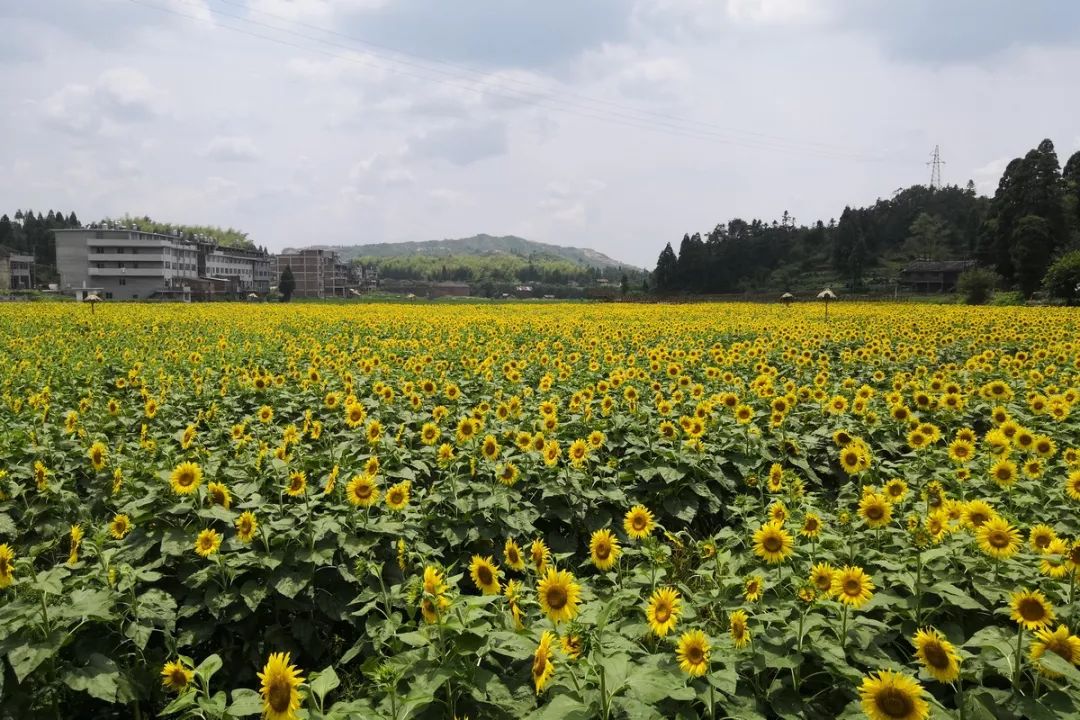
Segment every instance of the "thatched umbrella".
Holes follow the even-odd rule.
[[[84,297],[83,302],[90,303],[92,315],[95,313],[95,306],[97,303],[103,301],[101,297],[94,293],[90,293]]]
[[[789,292],[785,292],[780,298],[782,302],[786,305],[790,305],[794,299],[794,295]]]
[[[252,292],[247,295],[248,300],[257,300],[260,298],[259,297],[256,293]]]
[[[825,319],[828,320],[828,304],[830,300],[834,300],[838,297],[831,289],[827,288],[817,295],[817,298],[824,300],[825,306]]]

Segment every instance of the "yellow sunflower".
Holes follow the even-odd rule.
[[[297,497],[301,496],[305,493],[307,484],[307,478],[305,473],[301,471],[293,471],[288,478],[285,490],[286,494],[292,497]]]
[[[235,525],[237,536],[243,543],[247,543],[252,540],[257,531],[258,525],[257,519],[253,512],[246,511],[237,518]]]
[[[1065,482],[1065,489],[1070,498],[1074,500],[1080,501],[1080,469],[1069,472]]]
[[[1048,652],[1055,653],[1067,662],[1075,666],[1080,664],[1080,638],[1072,635],[1066,625],[1060,625],[1052,633],[1048,628],[1036,631],[1036,638],[1032,643],[1029,653],[1029,657],[1033,665],[1044,675],[1051,678],[1060,678],[1062,675],[1043,666],[1040,660]]]
[[[831,592],[833,578],[835,571],[833,567],[828,563],[816,563],[811,569],[809,581],[820,593],[827,594]]]
[[[924,689],[915,679],[903,673],[885,670],[864,677],[860,689],[861,707],[870,720],[926,720],[929,716],[929,707],[924,697]]]
[[[659,637],[665,637],[674,627],[681,612],[681,601],[678,591],[673,588],[661,588],[654,591],[646,608],[646,616],[651,631]]]
[[[1013,593],[1010,600],[1011,612],[1011,618],[1027,630],[1038,630],[1048,626],[1055,620],[1055,614],[1051,605],[1044,595],[1039,591],[1020,590]]]
[[[486,557],[475,555],[471,558],[470,569],[470,575],[475,585],[485,595],[495,595],[500,593],[501,589],[499,578],[500,572],[490,556]]]
[[[13,582],[15,553],[11,547],[6,543],[0,545],[0,589],[9,587]]]
[[[557,636],[550,631],[544,631],[534,654],[531,672],[536,694],[540,693],[549,681],[554,672],[552,644]]]
[[[692,677],[699,677],[707,673],[709,662],[710,645],[706,636],[701,630],[693,630],[683,633],[679,640],[676,652],[676,656],[681,670]]]
[[[862,568],[855,566],[845,566],[844,568],[836,570],[833,575],[832,584],[830,592],[838,601],[853,608],[857,609],[870,600],[874,586],[870,576],[865,573]]]
[[[1006,559],[1013,556],[1020,549],[1020,532],[1001,517],[994,517],[982,524],[975,533],[980,549],[988,555],[996,559]]]
[[[194,545],[195,552],[202,557],[208,558],[219,550],[222,538],[214,529],[204,529],[198,535]]]
[[[95,471],[100,471],[106,467],[108,458],[108,450],[104,443],[99,441],[93,443],[90,447],[87,454],[92,466]]]
[[[546,571],[548,563],[550,559],[550,551],[542,539],[537,538],[530,544],[530,556],[534,568],[538,575],[542,574]]]
[[[953,645],[934,628],[918,629],[912,641],[916,649],[916,657],[930,675],[940,682],[950,683],[956,680],[960,672],[959,660]]]
[[[1054,538],[1046,549],[1041,552],[1040,563],[1040,572],[1052,578],[1058,579],[1064,577],[1069,571],[1068,563],[1069,555],[1069,547],[1062,539]]]
[[[1031,527],[1029,531],[1029,542],[1033,550],[1039,553],[1044,553],[1057,538],[1055,531],[1047,525],[1043,524],[1038,524]]]
[[[504,561],[508,567],[519,572],[525,569],[525,561],[522,555],[521,550],[517,543],[512,538],[508,538],[504,545]]]
[[[368,508],[376,504],[380,497],[380,491],[374,477],[366,473],[362,473],[353,477],[346,486],[346,498],[351,505],[359,507]]]
[[[642,505],[636,505],[627,512],[624,519],[624,528],[631,539],[638,540],[648,537],[651,533],[655,525],[655,523],[652,513]]]
[[[748,577],[744,579],[744,599],[748,602],[754,602],[761,598],[764,588],[764,581],[762,577],[758,575]]]
[[[202,481],[203,473],[199,465],[191,462],[184,462],[177,466],[173,471],[170,478],[170,482],[172,489],[176,494],[185,495],[195,492],[198,488]]]
[[[1007,488],[1012,486],[1017,480],[1017,465],[1008,459],[999,459],[989,470],[991,479],[1001,488]]]
[[[864,495],[860,501],[858,510],[860,515],[866,522],[868,527],[875,529],[888,525],[892,517],[892,506],[886,496],[878,493],[870,493]]]
[[[577,615],[581,589],[570,572],[548,568],[544,576],[540,581],[537,588],[538,599],[541,609],[550,620],[554,623],[571,620]]]
[[[747,623],[747,617],[745,611],[739,609],[731,613],[729,620],[729,630],[735,647],[740,649],[750,642],[751,635]]]
[[[218,482],[210,482],[207,486],[207,495],[212,504],[221,506],[226,509],[231,508],[232,497],[230,492],[225,484]]]
[[[263,720],[295,720],[303,695],[298,689],[304,680],[296,666],[290,664],[290,653],[272,653],[262,671],[256,674],[261,682],[260,690],[263,701]]]
[[[411,482],[406,480],[393,485],[386,490],[385,501],[388,508],[394,511],[403,511],[408,505],[410,498],[410,494]]]
[[[908,493],[908,484],[903,480],[898,478],[894,478],[885,483],[884,488],[884,494],[893,504],[902,502],[906,497]]]
[[[621,549],[615,535],[608,529],[601,529],[592,533],[590,540],[590,556],[593,563],[599,570],[606,571],[613,567],[621,553]]]
[[[820,517],[817,513],[811,512],[807,512],[804,516],[803,525],[799,532],[804,537],[812,539],[819,537],[823,529],[823,525]]]
[[[121,540],[127,535],[131,528],[131,522],[129,516],[125,514],[116,514],[110,523],[109,528],[109,532],[115,540]]]
[[[194,676],[192,670],[188,668],[179,660],[166,662],[161,672],[162,684],[166,689],[179,693],[186,689],[190,684]]]
[[[770,522],[761,526],[753,535],[754,553],[770,564],[781,563],[793,553],[793,539],[778,523]]]

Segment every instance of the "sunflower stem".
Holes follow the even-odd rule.
[[[1014,668],[1013,689],[1014,693],[1018,693],[1021,675],[1022,657],[1022,648],[1023,626],[1021,623],[1018,628],[1015,661]]]
[[[842,651],[846,653],[847,629],[849,610],[849,606],[845,603],[842,612],[842,620],[840,638]]]
[[[922,550],[919,546],[917,554],[917,568],[915,584],[916,600],[915,613],[914,611],[916,627],[919,625],[921,612],[921,600],[922,590],[921,585],[922,563]]]

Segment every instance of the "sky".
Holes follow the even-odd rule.
[[[22,208],[75,210],[82,222],[129,213],[171,222],[236,227],[271,250],[315,244],[341,245],[511,234],[547,243],[593,248],[626,263],[652,268],[663,245],[735,217],[777,220],[786,209],[799,223],[838,217],[845,205],[866,205],[903,187],[929,181],[929,154],[940,145],[945,183],[975,182],[980,193],[992,194],[1005,164],[1049,137],[1063,162],[1080,147],[1080,3],[1069,0],[545,0],[7,0],[0,2],[0,88],[0,212]]]

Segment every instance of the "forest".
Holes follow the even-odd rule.
[[[605,279],[612,283],[620,283],[624,274],[634,287],[640,287],[645,275],[641,270],[629,266],[599,268],[579,264],[553,256],[533,254],[527,257],[504,254],[465,254],[449,256],[420,255],[387,257],[361,256],[353,261],[364,266],[377,268],[381,278],[408,280],[451,281],[474,283],[538,283],[555,285],[592,284],[601,279]]]
[[[1046,139],[1022,157],[1009,162],[992,199],[978,195],[971,180],[962,188],[954,185],[942,187],[911,186],[866,208],[845,207],[838,219],[797,226],[786,211],[780,221],[733,219],[704,234],[684,234],[677,254],[669,242],[660,254],[654,274],[654,284],[659,293],[731,293],[752,291],[809,289],[812,282],[834,283],[855,292],[892,291],[899,269],[910,260],[972,259],[997,275],[1001,288],[1014,288],[1028,298],[1039,288],[1050,264],[1058,257],[1080,248],[1080,151],[1072,155],[1061,170],[1052,140]]]

